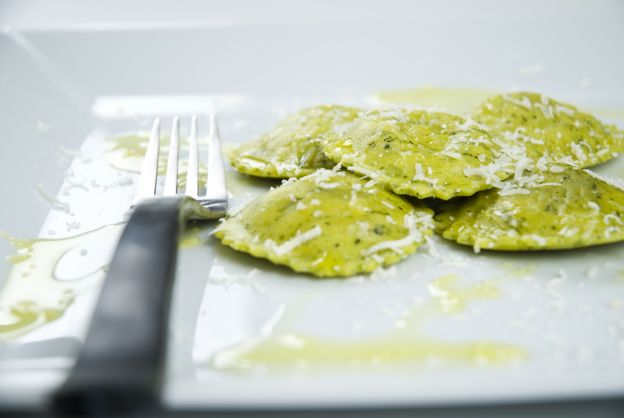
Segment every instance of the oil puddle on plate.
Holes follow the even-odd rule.
[[[413,88],[378,91],[368,96],[365,101],[374,106],[414,106],[428,110],[445,112],[462,115],[470,113],[476,106],[490,96],[502,93],[502,91],[480,88],[458,87],[421,86]],[[594,105],[590,106],[563,99],[561,100],[571,103],[584,111],[594,114],[599,117],[607,119],[611,121],[624,120],[624,108],[620,107]],[[509,91],[517,91],[516,88]]]
[[[105,139],[103,143],[102,155],[108,165],[117,170],[133,173],[139,173],[149,138],[147,133],[137,132],[116,135]],[[248,201],[250,197],[255,196],[280,183],[279,182],[253,177],[238,173],[228,167],[226,171],[226,182],[229,197],[234,199],[234,205],[239,200]],[[188,140],[183,136],[180,142],[180,153],[181,157],[179,162],[178,189],[183,190],[186,184],[187,162],[187,156],[189,148]],[[200,192],[206,188],[207,167],[207,140],[203,138],[198,138],[200,156],[206,156],[199,164],[199,184]],[[169,140],[168,136],[162,136],[160,143],[160,155],[164,157],[158,159],[158,175],[163,177],[166,171]],[[227,148],[223,152],[227,154]]]
[[[380,91],[372,94],[366,100],[373,105],[382,106],[416,106],[430,110],[434,110],[458,114],[468,113],[482,101],[488,97],[498,93],[492,90],[472,88],[447,88],[431,86],[424,86],[411,89],[407,89]]]
[[[15,253],[6,258],[12,265],[0,297],[0,343],[26,334],[60,318],[78,295],[99,285],[106,272],[117,242],[125,224],[115,224],[106,226],[78,235],[60,239],[18,239],[3,233],[2,237],[6,238],[15,249]],[[211,229],[201,225],[192,225],[180,236],[179,247],[183,249],[204,245],[210,238],[209,234]]]
[[[378,369],[402,368],[408,364],[419,367],[446,366],[498,366],[519,363],[529,356],[525,348],[501,341],[484,339],[453,341],[427,335],[424,329],[429,320],[461,314],[472,302],[499,298],[501,294],[498,284],[501,279],[497,278],[482,280],[465,285],[457,274],[445,274],[428,281],[428,297],[408,310],[390,329],[373,336],[362,338],[328,338],[299,331],[297,325],[300,313],[314,299],[322,299],[322,295],[315,296],[315,292],[287,303],[280,304],[262,325],[259,333],[218,349],[206,361],[213,369],[229,372],[285,372],[300,371],[315,372],[325,368]]]
[[[75,236],[59,239],[17,239],[4,234],[15,249],[15,254],[8,257],[8,261],[13,264],[0,296],[0,341],[12,339],[25,334],[60,318],[79,294],[98,285],[104,275],[123,224],[107,226]]]

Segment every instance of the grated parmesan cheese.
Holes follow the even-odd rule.
[[[404,225],[408,230],[408,234],[403,238],[398,240],[381,242],[363,251],[363,255],[370,255],[380,251],[389,249],[403,255],[402,247],[405,247],[415,242],[420,242],[422,239],[422,235],[418,228],[418,224],[421,223],[433,224],[432,218],[429,214],[418,219],[415,218],[413,213],[404,216]]]
[[[286,254],[290,252],[302,244],[315,238],[321,235],[322,231],[321,227],[317,225],[317,226],[301,234],[298,234],[293,238],[278,245],[277,243],[270,239],[265,240],[264,245],[268,250],[274,253],[279,256]]]

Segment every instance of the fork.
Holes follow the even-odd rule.
[[[164,365],[169,307],[174,277],[179,234],[189,219],[205,220],[223,217],[227,209],[227,196],[222,155],[216,117],[211,114],[208,139],[208,175],[205,193],[200,195],[197,129],[197,117],[192,117],[185,195],[177,195],[179,147],[179,118],[174,118],[171,135],[164,186],[161,196],[157,196],[157,188],[160,133],[160,119],[154,120],[138,184],[138,192],[126,215],[128,222],[118,243],[99,297],[86,338],[76,363],[65,382],[53,396],[52,408],[62,414],[103,415],[155,410],[159,407],[160,387]]]

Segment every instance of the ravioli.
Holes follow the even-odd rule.
[[[446,200],[456,196],[471,195],[478,191],[491,188],[493,184],[507,176],[503,167],[498,164],[501,148],[486,132],[460,117],[442,113],[403,109],[391,110],[373,110],[362,113],[355,121],[342,127],[338,127],[321,141],[323,152],[332,160],[351,170],[376,180],[396,193],[423,198],[434,197]]]
[[[388,191],[374,182],[343,171],[321,170],[298,180],[293,179],[254,200],[238,213],[228,218],[220,225],[215,234],[226,245],[234,249],[287,266],[298,272],[307,272],[319,277],[343,277],[370,272],[381,266],[386,266],[397,262],[416,250],[431,232],[433,212],[421,203],[412,203]]]
[[[483,249],[510,251],[517,250],[535,250],[568,249],[615,242],[624,240],[624,190],[602,179],[590,171],[571,168],[560,168],[540,173],[539,178],[531,187],[527,185],[513,193],[505,194],[496,189],[481,192],[472,197],[448,203],[436,217],[437,229],[445,238],[474,247],[476,251]]]
[[[230,165],[239,172],[261,177],[280,178],[301,177],[311,173],[318,168],[331,168],[334,164],[325,157],[316,141],[329,130],[336,126],[356,119],[359,109],[336,105],[323,105],[304,109],[291,115],[282,120],[269,132],[250,142],[243,144],[233,151],[230,156]]]
[[[605,125],[591,115],[580,111],[575,107],[536,93],[517,92],[490,97],[473,112],[472,119],[488,128],[492,136],[498,136],[507,143],[507,149],[514,149],[519,146],[523,155],[535,161],[564,163],[579,168],[592,166],[609,160],[624,150],[624,133],[612,125]]]

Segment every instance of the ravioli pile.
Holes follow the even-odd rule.
[[[400,108],[364,110],[342,106],[319,106],[305,109],[286,118],[270,132],[236,149],[230,156],[231,165],[237,170],[255,176],[289,179],[223,222],[215,234],[225,245],[317,277],[346,277],[395,263],[413,253],[434,230],[445,238],[479,249],[511,251],[579,248],[624,240],[624,190],[584,168],[605,162],[624,150],[624,133],[571,106],[535,93],[520,92],[494,96],[484,101],[466,118],[443,113]]]

